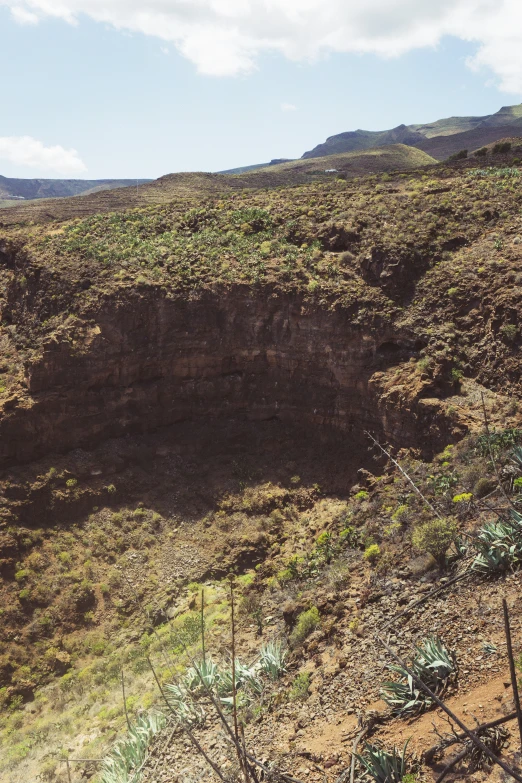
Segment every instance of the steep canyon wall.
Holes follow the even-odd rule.
[[[352,321],[348,312],[307,305],[298,297],[237,289],[225,295],[207,294],[190,302],[168,297],[163,289],[131,290],[106,299],[92,316],[49,336],[39,357],[26,365],[27,394],[21,399],[6,400],[0,421],[0,458],[3,465],[26,462],[52,452],[92,445],[106,438],[154,430],[193,417],[239,416],[253,419],[288,418],[307,427],[322,426],[360,435],[366,427],[401,445],[427,445],[440,436],[440,421],[436,427],[433,405],[424,406],[422,399],[409,403],[381,395],[380,377],[388,366],[418,355],[413,335],[396,335],[384,329],[367,330]]]

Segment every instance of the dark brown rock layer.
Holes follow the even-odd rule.
[[[435,408],[405,394],[393,395],[393,403],[386,403],[382,394],[382,370],[416,356],[414,336],[388,334],[385,329],[367,334],[345,311],[311,308],[295,297],[236,291],[225,296],[209,295],[190,302],[167,297],[162,290],[149,289],[108,300],[93,318],[78,325],[78,321],[49,338],[40,357],[27,366],[27,396],[6,401],[0,422],[0,457],[4,465],[28,461],[55,451],[62,452],[128,433],[145,432],[195,417],[235,417],[292,419],[305,427],[318,426],[359,434],[367,427],[402,445],[438,443],[440,422],[435,427]]]

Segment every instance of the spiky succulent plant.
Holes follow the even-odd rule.
[[[277,680],[286,670],[286,663],[287,651],[280,640],[267,642],[261,649],[259,663],[260,670],[268,675],[273,680]]]
[[[519,567],[522,562],[522,515],[512,509],[509,517],[499,519],[493,522],[486,523],[479,531],[473,542],[473,546],[478,552],[472,566],[473,570],[488,575],[502,572]]]
[[[142,765],[145,760],[150,743],[155,734],[162,729],[165,724],[165,718],[159,711],[141,714],[131,726],[127,736],[115,744],[110,752],[103,760],[101,770],[100,783],[137,783]]]
[[[448,687],[456,678],[458,670],[454,654],[447,649],[439,637],[430,637],[416,647],[416,651],[409,668],[421,682],[428,686],[430,690],[439,695],[445,692]],[[394,714],[405,716],[417,715],[430,708],[434,700],[415,682],[413,677],[400,665],[390,665],[390,670],[396,672],[399,676],[398,680],[383,683],[381,693],[383,700],[391,707]]]
[[[357,759],[363,770],[363,774],[365,778],[375,781],[375,783],[402,783],[403,779],[408,772],[409,762],[407,755],[408,740],[401,751],[394,747],[390,753],[378,746],[372,745],[366,745],[365,752],[361,755],[357,755]]]

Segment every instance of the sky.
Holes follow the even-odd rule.
[[[359,128],[378,130],[455,115],[483,115],[522,101],[522,0],[233,0],[149,0],[145,6],[141,0],[0,0],[0,174],[11,177],[84,178],[155,178],[174,171],[214,171],[286,157],[294,159],[335,133]]]

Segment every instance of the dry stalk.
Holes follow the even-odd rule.
[[[124,676],[124,671],[123,666],[121,672],[121,676],[122,696],[124,709],[127,725],[129,732],[131,729],[131,725],[128,713],[126,701],[125,687]]]
[[[514,505],[508,496],[503,486],[494,455],[491,443],[491,437],[485,403],[484,393],[481,391],[481,397],[482,409],[487,438],[488,448],[490,458],[498,485],[503,495],[509,506],[514,507]]]
[[[395,466],[411,485],[414,490],[420,497],[424,503],[437,518],[441,520],[441,515],[429,501],[417,486],[408,474],[402,467],[397,460],[392,457],[391,453],[384,448],[367,430],[365,433],[372,441],[387,457]]]
[[[208,764],[223,783],[227,783],[227,781],[217,765],[212,760],[200,744],[185,721],[178,721],[178,724],[188,737],[191,743]],[[151,660],[150,657],[147,657],[148,662],[161,695],[167,707],[172,714],[176,714],[173,709],[165,694]]]

